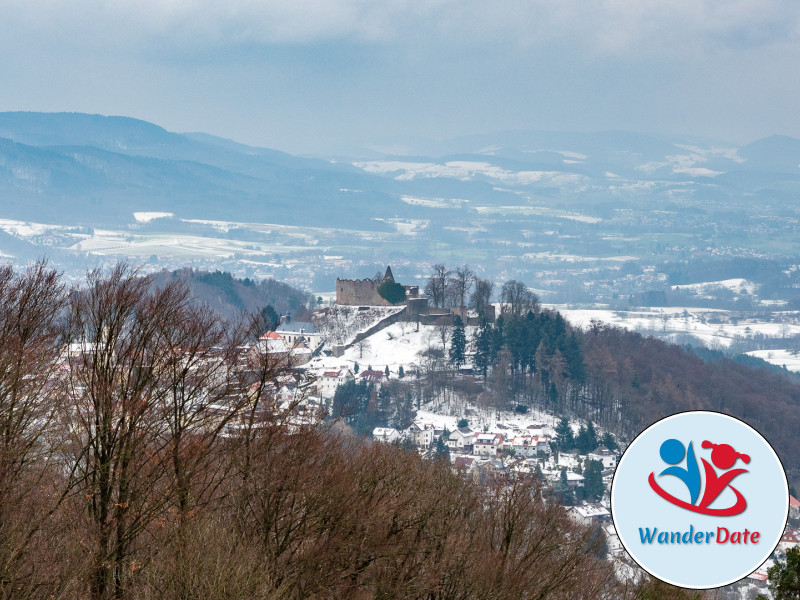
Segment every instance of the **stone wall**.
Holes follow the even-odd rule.
[[[392,305],[379,295],[377,290],[382,282],[376,282],[370,279],[353,280],[336,278],[336,303],[340,305],[363,306],[390,306]]]

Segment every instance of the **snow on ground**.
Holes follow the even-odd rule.
[[[44,234],[51,230],[67,229],[65,226],[45,224],[7,219],[0,219],[0,229],[12,235],[24,238]]]
[[[317,312],[312,320],[329,348],[335,345],[352,343],[358,334],[365,332],[384,319],[402,310],[404,307],[386,307],[372,306],[365,310],[358,306],[336,305],[321,312]],[[371,337],[369,343],[362,346],[371,345]],[[376,336],[380,336],[380,331]]]
[[[134,212],[133,214],[135,221],[142,223],[146,223],[152,220],[162,218],[167,218],[174,217],[174,213],[168,212]]]
[[[748,355],[760,358],[774,365],[782,366],[791,371],[800,372],[800,354],[783,349],[777,349],[775,350],[759,350],[747,352]]]
[[[582,175],[557,171],[511,171],[482,161],[448,161],[443,164],[435,163],[407,162],[399,161],[369,161],[352,163],[357,167],[369,173],[384,174],[396,173],[395,180],[412,180],[418,177],[427,178],[447,177],[466,181],[478,177],[486,177],[500,181],[507,184],[528,185],[536,183],[540,183],[560,185],[581,183],[586,179]]]
[[[724,348],[730,346],[736,337],[747,338],[759,333],[768,337],[779,338],[800,334],[800,314],[796,311],[773,312],[774,322],[768,322],[742,318],[731,320],[731,312],[721,309],[698,308],[692,307],[671,307],[629,310],[587,309],[571,309],[562,305],[547,305],[556,309],[572,324],[587,329],[594,320],[662,338],[673,339],[685,334],[693,336],[710,347]]]
[[[734,278],[725,280],[688,284],[674,285],[671,289],[678,290],[690,290],[694,292],[701,293],[714,288],[725,288],[735,293],[741,294],[744,293],[752,295],[756,293],[759,286],[755,283],[743,278]]]
[[[511,411],[505,411],[482,408],[470,403],[435,405],[431,403],[418,411],[414,420],[432,424],[437,428],[447,428],[450,432],[455,429],[460,418],[466,418],[472,431],[498,433],[506,437],[512,437],[530,431],[526,429],[532,425],[543,426],[542,433],[551,438],[555,436],[555,428],[560,418],[555,417],[551,414],[531,409],[525,414],[521,414]],[[569,421],[573,429],[576,433],[583,422],[578,420]]]
[[[203,236],[179,234],[135,234],[125,231],[95,229],[93,235],[79,241],[67,249],[107,256],[134,256],[145,257],[153,255],[193,258],[201,257],[216,258],[231,258],[235,255],[244,256],[271,256],[275,253],[304,249],[304,247],[283,245],[266,244]]]
[[[357,362],[362,370],[370,365],[375,369],[382,370],[388,365],[392,373],[396,374],[401,365],[406,372],[416,367],[420,361],[419,353],[430,347],[442,348],[441,339],[434,325],[419,325],[419,332],[415,323],[397,322],[367,338],[364,344],[357,344],[350,348],[340,357],[320,357],[312,361],[311,368],[328,368],[346,366],[352,369]],[[467,340],[471,339],[473,328],[467,327]],[[384,309],[383,318],[391,313],[391,309]],[[367,330],[374,322],[364,326],[361,330]],[[449,345],[449,333],[446,341]]]

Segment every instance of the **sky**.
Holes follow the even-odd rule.
[[[741,144],[776,133],[800,138],[800,2],[793,0],[209,0],[0,0],[0,110],[69,111],[129,116],[150,121],[172,131],[202,131],[254,145],[305,154],[325,154],[406,137],[440,139],[505,130],[626,131],[693,135]]]

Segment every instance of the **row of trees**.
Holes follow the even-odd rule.
[[[481,319],[488,317],[494,297],[495,287],[492,281],[480,278],[466,265],[451,269],[443,264],[435,264],[432,269],[432,273],[423,290],[435,307],[467,307],[475,311]],[[502,314],[513,317],[520,317],[530,310],[537,312],[539,307],[537,298],[522,282],[511,280],[502,285],[500,296]]]

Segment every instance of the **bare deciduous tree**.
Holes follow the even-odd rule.
[[[60,352],[60,347],[56,321],[65,302],[64,289],[57,274],[41,261],[16,274],[11,266],[0,267],[0,597],[24,597],[34,590],[53,592],[52,582],[41,571],[48,567],[30,556],[30,551],[47,520],[51,518],[64,497],[65,489],[59,477],[60,466],[58,462],[59,434],[57,427],[61,395],[54,376]]]
[[[465,307],[469,292],[475,281],[475,274],[466,265],[458,268],[451,272],[448,282],[448,293],[454,306],[459,307]]]
[[[446,299],[448,279],[451,273],[443,264],[437,264],[433,266],[433,272],[425,287],[425,292],[431,299],[434,307],[444,307]]]
[[[538,297],[521,282],[514,280],[510,280],[503,285],[501,293],[502,314],[511,317],[518,317],[522,316],[530,310],[538,312],[539,308]]]
[[[475,288],[470,297],[469,308],[476,311],[481,319],[485,318],[489,307],[491,304],[491,299],[494,289],[494,285],[491,281],[478,278],[475,281]]]

